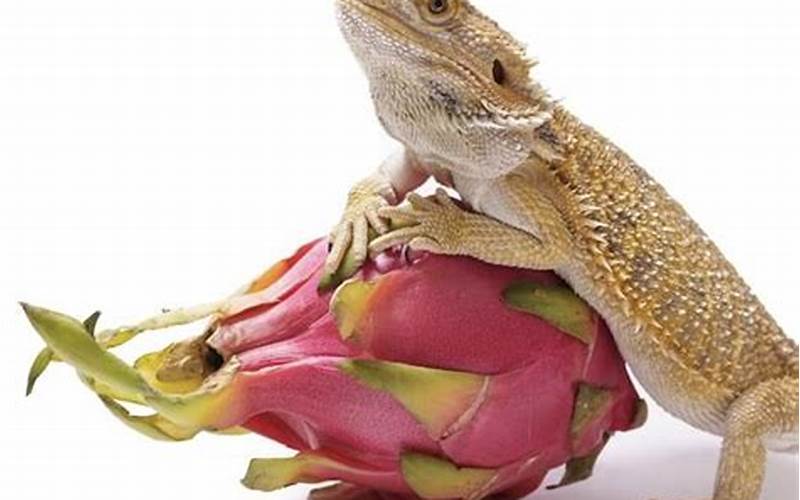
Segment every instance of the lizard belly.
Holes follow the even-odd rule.
[[[769,434],[764,437],[764,444],[767,449],[771,451],[780,453],[797,454],[798,452],[798,433],[796,432],[787,433]]]

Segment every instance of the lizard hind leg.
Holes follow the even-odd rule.
[[[714,500],[756,500],[760,497],[765,471],[767,446],[778,437],[783,449],[787,448],[785,439],[795,439],[795,449],[798,424],[798,380],[795,376],[764,382],[748,390],[733,403],[728,411],[721,457],[714,496]]]

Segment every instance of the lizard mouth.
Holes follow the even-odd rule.
[[[376,69],[373,65],[389,64],[395,67],[411,60],[412,65],[425,65],[439,74],[449,75],[476,96],[481,110],[477,112],[467,113],[470,119],[493,117],[501,121],[508,121],[518,125],[524,122],[537,123],[548,117],[551,104],[544,94],[533,98],[528,93],[520,94],[506,87],[496,85],[489,70],[481,71],[481,63],[473,60],[469,53],[449,45],[430,33],[415,28],[412,23],[393,14],[388,8],[389,0],[336,0],[338,17],[341,29],[357,56],[368,69]],[[381,50],[387,51],[381,58]],[[431,27],[440,30],[447,29]]]
[[[386,2],[382,0],[337,0],[339,10],[346,15],[352,16],[374,27],[393,39],[425,49],[424,40],[424,34],[419,32],[388,12],[386,8]]]
[[[409,48],[413,49],[414,53],[421,55],[437,64],[451,67],[455,73],[466,75],[474,82],[483,82],[487,79],[465,64],[447,55],[448,50],[438,46],[436,41],[428,34],[419,31],[400,19],[386,11],[386,0],[337,0],[340,22],[347,37],[353,41],[363,44],[364,40],[353,40],[350,32],[352,28],[348,27],[348,23],[356,23],[363,29],[367,27],[372,30],[376,30],[396,44],[398,43]]]

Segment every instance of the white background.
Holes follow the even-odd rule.
[[[347,188],[395,148],[373,118],[365,82],[335,27],[331,1],[203,0],[1,0],[0,9],[0,313],[2,352],[0,375],[0,498],[16,499],[304,498],[302,487],[270,495],[247,492],[236,484],[251,457],[288,454],[264,439],[204,437],[184,445],[161,445],[132,434],[108,415],[65,367],[46,373],[32,399],[22,397],[27,366],[41,345],[14,302],[24,300],[81,315],[102,307],[106,325],[120,324],[171,306],[199,303],[228,293],[304,241],[325,233],[338,217]],[[625,147],[681,200],[733,260],[787,331],[800,333],[798,245],[800,95],[800,5],[787,0],[543,1],[486,0],[479,3],[525,42],[543,63],[536,73],[567,106]],[[717,439],[698,432],[654,409],[649,425],[639,432],[615,437],[592,482],[539,497],[545,499],[593,499],[700,498],[710,493],[717,456]],[[797,457],[771,456],[766,499],[798,498]],[[138,352],[167,342],[159,336],[137,344]]]

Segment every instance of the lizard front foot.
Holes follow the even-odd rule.
[[[383,179],[378,176],[373,176],[361,182],[352,189],[348,197],[348,202],[343,216],[330,235],[331,250],[325,264],[323,284],[334,281],[336,276],[340,279],[346,279],[356,272],[367,258],[370,235],[371,230],[378,234],[385,234],[389,228],[387,223],[379,213],[381,209],[389,206],[394,200],[395,194],[391,186]]]
[[[541,238],[506,224],[482,214],[471,212],[461,207],[443,190],[439,190],[434,198],[426,198],[413,194],[408,196],[408,203],[402,206],[382,208],[378,213],[391,222],[392,230],[374,240],[368,247],[372,256],[398,245],[408,245],[411,249],[445,255],[471,257],[491,264],[540,270],[557,269],[564,261],[564,244],[561,238]]]
[[[434,197],[426,198],[413,193],[408,196],[406,205],[395,207],[385,207],[378,212],[381,217],[391,220],[393,227],[397,228],[375,239],[369,246],[370,254],[375,255],[396,246],[407,245],[414,250],[425,251],[437,254],[454,255],[461,255],[462,236],[466,222],[471,214],[457,205],[444,190],[440,189]]]

